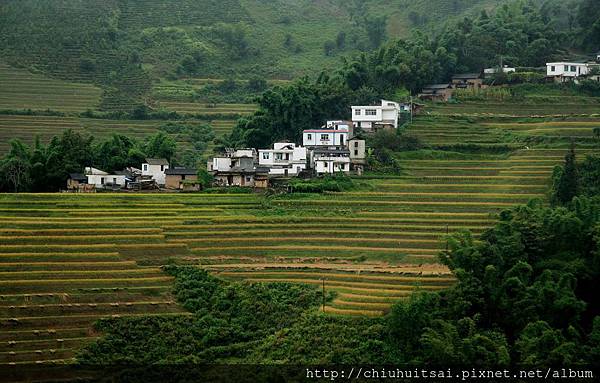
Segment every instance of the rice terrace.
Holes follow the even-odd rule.
[[[185,2],[124,0],[91,6],[88,1],[49,1],[45,7],[31,0],[0,4],[0,119],[0,368],[16,380],[64,378],[49,371],[28,377],[30,366],[197,365],[382,365],[532,368],[561,365],[595,368],[600,354],[600,305],[593,292],[598,280],[600,204],[600,60],[599,43],[585,14],[600,16],[600,8],[590,0],[573,0],[569,28],[565,17],[546,8],[560,1],[487,0],[447,2],[360,1],[338,2],[278,1],[276,5],[253,0]],[[579,31],[579,40],[565,38]]]

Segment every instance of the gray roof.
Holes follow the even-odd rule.
[[[451,87],[452,86],[448,83],[444,84],[431,84],[425,85],[423,89],[446,89]]]
[[[350,154],[350,151],[345,149],[316,149],[312,152],[315,154]]]
[[[268,174],[270,170],[269,167],[256,167],[255,171],[256,171],[257,174]]]
[[[482,76],[478,73],[465,73],[461,74],[456,74],[451,77],[454,79],[477,79],[481,77]]]
[[[167,165],[169,164],[167,160],[163,158],[147,158],[145,162],[151,165]]]
[[[166,175],[195,175],[198,173],[197,169],[183,168],[174,168],[170,169],[167,169],[165,172]]]
[[[83,180],[87,181],[87,177],[84,175],[80,173],[71,173],[70,175],[69,173],[69,178],[73,180],[83,181]]]

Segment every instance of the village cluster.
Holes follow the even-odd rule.
[[[372,133],[382,129],[398,129],[400,113],[412,113],[423,105],[412,103],[405,104],[384,100],[378,105],[366,106],[352,106],[352,121],[329,120],[322,127],[302,131],[302,144],[290,142],[278,142],[268,149],[245,148],[241,149],[227,149],[225,154],[211,158],[207,164],[207,171],[214,176],[214,185],[265,188],[269,186],[269,181],[276,178],[307,177],[338,173],[361,175],[366,164],[366,141],[358,136],[356,132]],[[158,189],[193,191],[200,190],[197,169],[171,167],[166,159],[147,158],[141,169],[129,168],[111,174],[92,167],[86,167],[84,174],[71,174],[67,182],[67,190],[72,191],[94,191],[98,189],[118,190],[123,189],[141,190]],[[501,68],[488,68],[479,73],[455,74],[449,83],[426,85],[418,96],[420,100],[437,101],[450,101],[455,89],[468,89],[475,90],[487,88],[484,80],[497,74],[500,70],[504,73],[516,73],[516,68],[501,65]],[[571,81],[577,83],[582,79],[600,81],[600,51],[595,62],[554,62],[546,64],[546,81],[562,83]]]
[[[369,133],[382,129],[397,129],[400,113],[410,111],[410,105],[382,100],[379,106],[352,106],[352,121],[335,120],[327,121],[321,128],[304,130],[302,134],[302,145],[289,142],[278,142],[268,149],[258,149],[252,148],[227,151],[225,155],[213,158],[208,163],[208,171],[214,175],[215,183],[220,186],[234,186],[267,187],[270,179],[281,177],[314,176],[338,173],[362,175],[366,161],[366,142],[355,134],[358,131]]]
[[[302,145],[291,142],[278,142],[268,149],[247,148],[243,149],[228,149],[224,155],[212,158],[207,164],[207,171],[213,175],[216,186],[236,186],[260,188],[268,188],[270,179],[303,176],[307,177],[338,173],[362,175],[366,161],[366,142],[355,134],[359,131],[370,133],[382,129],[397,129],[401,112],[410,112],[411,104],[402,104],[382,99],[380,105],[370,106],[352,106],[352,121],[335,120],[327,121],[322,127],[302,131]],[[166,159],[149,159],[142,165],[142,169],[130,168],[111,174],[92,167],[86,167],[84,174],[71,174],[67,182],[67,189],[71,191],[93,191],[99,189],[116,190],[120,189],[145,190],[163,188],[173,190],[195,191],[200,189],[197,169],[170,167]]]

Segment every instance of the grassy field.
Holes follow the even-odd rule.
[[[9,148],[9,140],[15,138],[19,139],[30,145],[35,141],[35,137],[39,136],[42,142],[48,142],[53,137],[61,134],[68,129],[72,129],[81,133],[94,136],[98,141],[116,134],[123,134],[142,141],[151,135],[156,133],[160,126],[169,122],[162,120],[124,120],[94,119],[75,117],[45,116],[13,115],[6,115],[0,114],[0,155],[4,154]],[[187,122],[202,124],[210,124],[218,137],[228,133],[235,124],[235,120],[220,120],[191,120]],[[183,147],[190,143],[178,142],[179,146]],[[178,139],[176,134],[173,138]]]
[[[102,92],[99,88],[88,84],[76,83],[53,79],[39,74],[35,74],[23,69],[13,68],[0,63],[0,109],[21,109],[44,110],[48,109],[65,112],[80,111],[98,108]]]

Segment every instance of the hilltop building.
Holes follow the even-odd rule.
[[[374,132],[383,128],[398,128],[398,121],[401,110],[401,104],[392,101],[381,100],[381,105],[371,106],[352,106],[352,118],[353,126],[361,129],[366,132]]]

